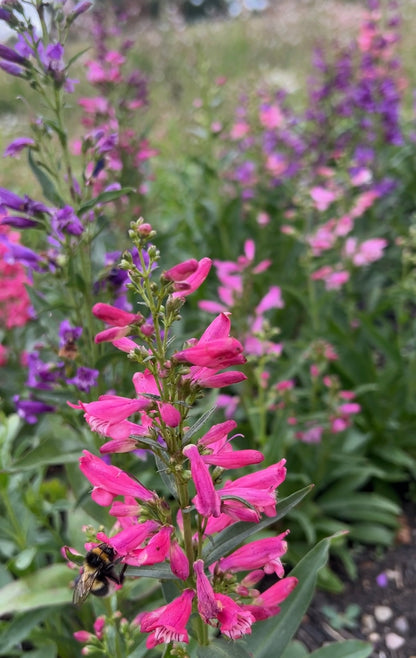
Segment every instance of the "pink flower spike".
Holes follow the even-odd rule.
[[[82,472],[94,487],[98,487],[112,495],[129,495],[144,501],[150,501],[155,500],[156,494],[146,488],[139,482],[131,478],[123,471],[117,467],[107,464],[102,460],[84,449],[83,455],[80,459],[80,468]]]
[[[195,593],[192,589],[185,589],[181,595],[170,603],[151,612],[141,615],[139,622],[141,632],[149,632],[152,634],[147,638],[146,646],[150,649],[162,643],[177,642],[188,642],[189,638],[186,626],[192,611],[192,603]]]
[[[124,326],[137,323],[143,321],[143,317],[140,313],[136,314],[130,313],[105,303],[98,303],[93,306],[92,311],[95,317],[112,326]]]
[[[200,455],[198,449],[194,444],[189,444],[183,450],[183,454],[188,458],[190,462],[192,478],[194,482],[197,494],[193,499],[197,511],[203,516],[207,517],[211,516],[218,517],[220,514],[220,509],[221,503],[219,495],[215,489],[208,468]]]
[[[284,570],[280,558],[287,552],[287,543],[284,539],[289,531],[287,531],[277,536],[258,540],[241,547],[225,558],[221,558],[217,564],[217,568],[223,572],[227,571],[233,573],[240,571],[249,571],[263,568],[265,573],[269,574],[274,573],[281,578],[284,574]]]

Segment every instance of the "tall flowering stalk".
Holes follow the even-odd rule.
[[[239,367],[246,363],[242,344],[230,335],[231,327],[229,313],[219,313],[198,339],[190,339],[182,350],[173,346],[172,327],[179,319],[186,297],[200,286],[208,274],[211,263],[208,258],[183,262],[162,273],[156,281],[159,252],[151,242],[156,236],[150,225],[141,219],[131,224],[130,235],[142,262],[139,270],[127,251],[120,266],[128,272],[131,290],[142,300],[140,314],[127,314],[110,306],[99,304],[93,308],[94,314],[112,326],[96,335],[96,342],[106,340],[127,354],[139,370],[133,375],[134,397],[123,397],[114,393],[101,396],[97,401],[70,405],[83,410],[86,423],[105,440],[100,449],[104,459],[86,450],[80,460],[81,471],[93,487],[91,495],[96,504],[108,507],[117,521],[109,534],[98,532],[94,540],[110,544],[125,565],[130,565],[126,575],[146,575],[146,566],[161,565],[160,577],[174,579],[177,595],[159,609],[140,613],[130,624],[149,634],[146,642],[148,649],[160,644],[188,643],[190,631],[200,645],[209,645],[215,628],[233,641],[251,633],[254,623],[277,614],[281,603],[298,583],[294,576],[285,577],[281,560],[287,549],[286,537],[288,531],[250,542],[238,549],[243,537],[241,528],[256,527],[262,518],[272,522],[276,515],[277,490],[286,477],[285,459],[262,469],[263,454],[259,451],[233,448],[231,442],[240,435],[230,436],[237,424],[231,419],[206,429],[209,413],[195,422],[193,407],[207,388],[220,388],[246,379]],[[125,471],[108,462],[112,454],[146,450],[146,459],[153,459],[171,499],[144,486]],[[275,574],[275,583],[265,590],[256,587],[265,574]],[[248,474],[232,479],[227,472],[247,466],[255,467]],[[221,539],[225,530],[229,539],[223,550]],[[197,614],[191,631],[188,622],[192,613]],[[105,647],[96,635],[94,643]],[[241,572],[246,572],[242,581],[236,576]]]

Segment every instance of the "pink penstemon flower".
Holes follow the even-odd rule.
[[[175,599],[170,603],[151,612],[139,615],[136,619],[142,633],[151,633],[146,641],[147,648],[151,649],[159,644],[173,642],[188,642],[189,638],[186,626],[192,611],[192,603],[195,593],[192,589],[185,589],[179,597]]]

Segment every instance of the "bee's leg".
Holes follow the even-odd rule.
[[[124,578],[126,570],[128,565],[127,564],[123,564],[122,568],[119,574],[119,584],[122,585],[124,581]]]

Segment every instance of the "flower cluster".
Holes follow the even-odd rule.
[[[192,611],[199,613],[198,641],[206,645],[209,626],[219,629],[223,635],[235,640],[250,632],[254,622],[278,614],[280,604],[298,583],[295,577],[285,577],[281,559],[287,549],[285,538],[288,532],[251,542],[226,554],[212,551],[212,545],[221,546],[221,532],[242,522],[257,524],[263,516],[272,520],[276,514],[276,493],[286,476],[285,459],[232,480],[226,471],[260,464],[265,457],[257,450],[233,448],[231,442],[240,435],[228,436],[237,428],[233,419],[213,425],[203,433],[201,422],[190,426],[188,418],[192,406],[206,388],[219,388],[245,379],[244,373],[234,368],[245,363],[242,344],[230,335],[231,324],[228,312],[220,313],[198,339],[193,339],[182,349],[169,354],[171,326],[177,320],[186,296],[199,287],[208,274],[211,264],[209,259],[185,261],[162,273],[159,286],[151,278],[160,253],[153,246],[146,248],[150,261],[138,270],[132,259],[125,256],[123,266],[129,274],[130,284],[142,298],[150,311],[150,317],[126,312],[105,304],[97,304],[93,310],[95,315],[111,326],[95,338],[110,341],[119,349],[128,353],[130,359],[145,366],[133,375],[135,396],[130,398],[111,394],[102,395],[97,401],[70,405],[82,410],[90,429],[109,440],[99,450],[105,455],[141,451],[153,456],[174,499],[173,504],[116,466],[86,450],[80,461],[80,469],[92,486],[91,496],[97,504],[110,507],[110,513],[116,520],[113,534],[97,533],[96,539],[111,546],[124,564],[138,568],[167,563],[182,592],[174,600],[151,612],[140,613],[133,623],[148,634],[147,645],[150,649],[160,643],[189,642],[187,624]],[[132,224],[130,234],[141,257],[147,242],[155,235],[149,225],[140,220]],[[255,587],[266,574],[274,574],[276,582],[264,591]],[[246,571],[242,581],[235,575]],[[241,544],[238,534],[234,546]]]

